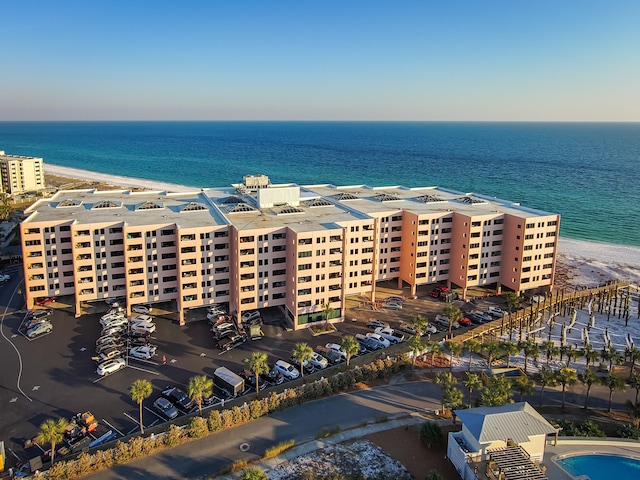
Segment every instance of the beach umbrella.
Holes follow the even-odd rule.
[[[566,342],[566,324],[564,323],[562,324],[561,337],[561,347],[565,347],[564,346]]]
[[[589,325],[589,329],[595,327],[595,317],[592,313],[590,316]]]
[[[593,313],[593,299],[590,299],[589,303],[588,304],[588,311],[591,316]]]
[[[584,335],[584,345],[587,346],[590,344],[589,334],[588,333],[585,328]]]

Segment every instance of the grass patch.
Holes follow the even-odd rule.
[[[233,463],[222,468],[219,473],[222,475],[226,474],[247,468],[248,464],[248,460],[238,460],[240,461],[233,462]]]
[[[292,448],[295,444],[295,440],[287,440],[289,441],[284,441],[274,446],[267,449],[266,450],[263,458],[266,459],[272,458],[278,455],[284,451]]]

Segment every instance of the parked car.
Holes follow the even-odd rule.
[[[151,358],[156,355],[157,347],[149,345],[144,346],[138,346],[134,347],[129,350],[129,355],[135,358],[143,359],[147,360]]]
[[[446,286],[438,285],[433,289],[439,292],[448,292],[449,290],[450,289]]]
[[[449,318],[441,315],[436,315],[434,322],[435,323],[439,325],[448,329],[450,324],[450,322]],[[451,329],[456,329],[460,328],[460,324],[456,321],[451,324]]]
[[[223,304],[213,304],[207,307],[207,309],[208,312],[213,312],[217,310],[227,311]]]
[[[367,322],[366,326],[370,328],[387,327],[389,326],[389,324],[377,319],[371,319]]]
[[[150,346],[150,339],[148,335],[143,335],[145,336],[137,337],[130,337],[128,340],[128,345],[130,348],[137,347],[146,346]]]
[[[252,310],[254,311],[250,311],[243,313],[241,319],[243,323],[248,322],[250,321],[261,317],[260,312],[257,310]]]
[[[122,335],[124,334],[126,330],[126,326],[116,326],[104,328],[101,333],[101,336],[105,336]]]
[[[374,351],[380,348],[382,348],[380,344],[373,339],[362,334],[356,334],[355,338],[362,348],[369,351]]]
[[[232,323],[227,322],[223,322],[215,325],[211,328],[211,331],[215,334],[217,334],[227,330],[235,330],[236,328],[234,324]]]
[[[300,370],[305,373],[313,373],[315,370],[312,364],[307,360],[305,360],[302,364],[302,365],[296,360],[292,357],[291,356],[289,363],[299,370]]]
[[[134,305],[131,309],[132,312],[140,314],[149,314],[151,310],[151,308],[144,305]]]
[[[403,308],[401,303],[386,303],[384,306],[384,308],[391,310],[402,310],[402,308]]]
[[[176,408],[170,401],[163,397],[160,397],[154,401],[153,406],[154,410],[167,420],[171,420],[177,417],[180,414]]]
[[[100,321],[101,323],[115,319],[125,318],[125,314],[122,312],[109,312],[100,317]]]
[[[399,324],[398,330],[414,336],[418,333],[417,332],[415,328],[412,324],[406,323],[405,324],[404,322]]]
[[[338,364],[345,360],[344,359],[343,355],[339,352],[331,349],[327,349],[326,347],[320,345],[315,348],[332,364]]]
[[[485,320],[474,313],[470,313],[466,314],[466,318],[469,318],[471,324],[475,325],[479,325],[485,322]]]
[[[285,379],[283,375],[274,369],[270,369],[267,373],[260,375],[260,378],[264,381],[272,385],[279,385],[283,383]]]
[[[99,355],[104,352],[110,349],[119,349],[121,350],[125,348],[124,342],[115,339],[111,339],[111,341],[102,344],[96,347],[96,355]]]
[[[100,322],[103,328],[109,328],[119,326],[127,326],[128,324],[128,320],[124,317],[116,317],[109,319],[105,320],[101,319]]]
[[[274,364],[274,369],[283,375],[286,379],[295,379],[299,377],[301,373],[297,369],[287,362],[283,360],[279,360]]]
[[[471,321],[470,318],[467,317],[463,317],[459,319],[458,322],[460,326],[469,326],[471,325]]]
[[[214,332],[214,336],[216,340],[220,340],[224,338],[233,336],[238,334],[237,330],[234,328],[230,328],[232,329],[227,329]]]
[[[506,313],[501,308],[493,306],[489,306],[488,309],[488,313],[494,317],[500,318],[504,316]]]
[[[35,310],[31,310],[26,313],[25,318],[28,319],[46,317],[50,316],[53,312],[53,310],[49,308],[47,309]]]
[[[267,383],[260,380],[260,376],[259,376],[257,389],[255,383],[256,383],[255,374],[254,374],[248,370],[244,369],[239,375],[245,380],[245,382],[248,386],[256,391],[260,391],[267,387]]]
[[[26,335],[29,338],[34,338],[40,335],[50,333],[53,329],[53,325],[49,322],[42,322],[33,326],[27,330]]]
[[[219,316],[228,314],[226,310],[221,308],[213,308],[209,307],[207,315],[207,319],[211,319],[211,317]]]
[[[436,326],[432,324],[428,323],[425,329],[425,331],[423,335],[428,335],[438,333],[438,330]]]
[[[186,413],[190,412],[193,408],[195,404],[193,400],[187,396],[185,392],[180,389],[176,387],[168,387],[161,392],[162,396],[170,401],[177,407],[181,410]]]
[[[333,343],[327,343],[326,345],[325,343],[325,348],[338,352],[346,361],[346,353],[342,351],[342,349],[340,345]]]
[[[395,331],[389,327],[378,327],[373,331],[377,334],[381,335],[392,343],[399,343],[404,341],[404,335],[400,333]]]
[[[100,347],[102,345],[109,343],[114,343],[121,342],[121,336],[117,335],[107,335],[99,337],[96,341],[96,347]]]
[[[309,361],[314,368],[318,370],[319,369],[323,369],[327,367],[328,365],[328,360],[324,357],[318,353],[314,352],[313,352]]]
[[[95,357],[91,358],[95,361],[101,364],[109,360],[117,358],[121,358],[123,355],[123,351],[116,347],[105,349],[99,354]]]
[[[385,298],[386,303],[387,302],[391,302],[402,303],[404,302],[404,299],[401,297],[397,296],[392,296]]]
[[[476,315],[476,316],[480,318],[485,322],[489,322],[493,320],[493,317],[487,313],[478,310],[474,310],[472,313]]]
[[[440,291],[435,289],[429,293],[429,297],[430,296],[434,298],[439,298],[440,294]]]
[[[151,324],[147,323],[135,323],[130,326],[130,330],[133,332],[149,333],[150,334],[156,331],[156,325],[152,323]]]
[[[51,297],[46,297],[40,298],[35,301],[35,305],[39,306],[43,306],[57,301],[57,297],[53,296]]]
[[[0,274],[0,283],[3,283],[9,280],[10,280],[11,276],[8,274]]]
[[[367,333],[366,335],[367,337],[372,339],[377,342],[384,348],[388,348],[390,345],[390,341],[382,336],[382,335],[375,333]]]
[[[140,330],[130,330],[128,334],[129,338],[133,340],[140,340],[146,342],[148,342],[151,333],[146,331]]]
[[[217,346],[223,353],[237,347],[241,345],[247,341],[247,334],[237,334],[227,339],[218,341]]]
[[[140,314],[138,315],[134,316],[130,319],[131,323],[153,323],[153,317],[147,314]]]
[[[125,360],[121,358],[114,358],[116,359],[107,360],[106,362],[99,364],[96,371],[98,375],[103,376],[108,375],[120,370],[126,366]]]

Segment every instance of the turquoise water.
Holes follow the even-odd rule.
[[[640,246],[640,196],[637,189],[640,176],[640,123],[454,123],[412,122],[0,122],[0,149],[8,153],[43,157],[46,163],[107,173],[202,187],[226,185],[237,182],[247,173],[265,173],[275,182],[317,183],[421,186],[438,185],[466,192],[478,192],[519,202],[523,205],[562,214],[561,235],[570,238]]]
[[[625,480],[640,479],[640,460],[614,455],[601,455],[593,454],[591,455],[577,455],[557,460],[557,463],[564,469],[573,476],[586,475],[592,480],[608,480],[613,479]]]

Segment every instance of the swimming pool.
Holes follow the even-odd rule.
[[[592,480],[611,480],[612,478],[624,480],[636,479],[640,478],[640,460],[616,455],[596,454],[591,454],[587,455],[578,455],[566,457],[555,461],[573,477],[584,475],[588,476]]]

